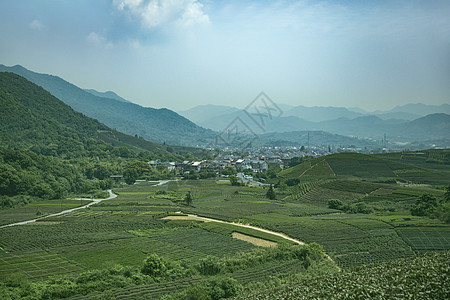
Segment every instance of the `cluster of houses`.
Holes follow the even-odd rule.
[[[165,168],[170,171],[174,170],[179,174],[184,174],[193,170],[200,172],[204,171],[213,172],[220,172],[230,167],[240,171],[248,169],[252,170],[254,173],[258,173],[266,171],[269,169],[269,165],[278,165],[282,168],[287,165],[292,156],[270,155],[263,156],[259,155],[254,155],[238,156],[231,154],[218,155],[214,160],[189,161],[177,162],[170,162],[166,161],[164,162],[156,160],[149,161],[148,164],[153,168]]]
[[[205,171],[212,172],[220,172],[230,167],[243,170],[250,169],[254,172],[263,172],[268,170],[269,163],[267,161],[255,159],[245,159],[241,158],[237,159],[218,158],[214,160],[191,161],[175,162],[162,162],[157,160],[153,161],[149,161],[148,164],[153,168],[164,167],[170,171],[175,170],[178,174],[183,174],[192,170],[199,172]],[[281,161],[271,162],[279,164],[282,163]]]

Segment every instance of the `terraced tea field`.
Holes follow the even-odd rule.
[[[178,293],[194,285],[200,285],[211,280],[233,279],[245,289],[286,282],[293,279],[335,273],[339,267],[343,270],[405,258],[413,258],[422,253],[450,250],[450,226],[437,220],[409,215],[409,208],[422,193],[429,193],[440,199],[445,191],[434,186],[410,187],[398,184],[352,180],[347,177],[299,183],[296,191],[276,188],[277,200],[268,200],[265,187],[233,186],[214,180],[186,180],[158,186],[149,181],[113,190],[119,196],[82,210],[41,220],[31,224],[0,229],[0,280],[17,271],[33,281],[42,281],[53,276],[66,275],[70,278],[83,278],[97,274],[123,274],[122,283],[110,288],[110,294],[119,299],[138,297],[156,298],[169,293]],[[323,256],[310,259],[311,263],[303,260],[304,250],[293,250],[301,259],[282,255],[261,259],[254,255],[270,255],[261,249],[285,249],[282,247],[301,247],[279,235],[230,223],[248,224],[285,235],[303,242],[320,244],[333,261]],[[186,273],[168,278],[150,279],[140,273],[144,260],[151,255],[156,255]],[[365,204],[372,212],[363,214],[328,208],[329,199],[338,199],[345,205]],[[76,291],[69,292],[79,298],[90,298],[103,295],[105,289],[98,287],[83,295]],[[200,264],[220,265],[221,271],[211,274],[202,273]],[[210,222],[201,218],[187,218],[187,213],[226,222]],[[186,205],[184,198],[189,191],[193,197],[192,205]],[[251,239],[259,240],[261,246],[280,245],[277,247],[261,247]],[[377,174],[384,174],[384,167],[375,168]],[[11,210],[11,219],[17,218],[18,212]],[[369,160],[360,164],[376,162]],[[330,168],[338,166],[332,162]],[[76,204],[68,200],[67,205]]]

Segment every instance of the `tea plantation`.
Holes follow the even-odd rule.
[[[162,185],[146,181],[116,187],[113,192],[119,196],[70,213],[39,219],[35,223],[0,228],[0,299],[53,299],[70,297],[74,299],[215,299],[231,297],[242,299],[318,299],[388,299],[449,299],[449,277],[450,225],[445,222],[446,188],[450,182],[445,170],[423,168],[423,164],[402,164],[397,157],[383,158],[353,154],[340,154],[311,160],[282,172],[274,179],[276,199],[266,198],[267,188],[259,186],[233,186],[226,181],[213,179],[172,181]],[[85,204],[87,200],[47,200],[0,211],[2,225],[38,218],[65,209]],[[424,193],[437,201],[432,214],[411,215],[411,208],[417,206]],[[299,178],[299,183],[286,187],[282,183],[291,178]],[[189,192],[193,203],[187,203],[185,197]],[[422,182],[419,173],[428,178]]]

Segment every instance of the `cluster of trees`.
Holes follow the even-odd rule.
[[[189,173],[183,175],[183,179],[189,179],[191,180],[202,179],[214,178],[218,175],[214,172],[209,171],[205,170],[202,170],[199,172],[196,170],[193,169],[189,171]]]
[[[450,223],[450,184],[446,189],[444,196],[439,200],[434,196],[430,194],[424,194],[417,198],[414,204],[411,208],[411,214],[417,216],[427,216],[433,218],[437,218],[446,223]]]
[[[369,214],[373,212],[374,211],[363,202],[359,202],[350,204],[344,204],[341,200],[337,199],[329,199],[328,202],[328,207],[332,209],[342,210],[343,211],[347,213],[358,214],[356,213]]]
[[[94,190],[110,188],[112,181],[104,176],[100,166],[94,173],[91,168],[95,169],[96,165],[92,165],[87,161],[80,162],[77,164],[52,157],[47,157],[35,153],[31,151],[4,147],[0,147],[0,195],[13,197],[19,195],[25,195],[32,196],[44,199],[52,199],[64,197],[69,193],[86,192]],[[107,169],[114,166],[102,166]],[[8,197],[1,197],[6,201]],[[86,177],[87,172],[92,174]]]
[[[138,178],[147,179],[161,179],[170,178],[175,175],[164,169],[153,170],[145,162],[149,160],[176,160],[193,159],[194,148],[170,147],[146,141],[141,138],[129,136],[116,131],[93,119],[87,117],[68,106],[40,87],[15,74],[0,72],[0,138],[2,142],[0,149],[0,207],[10,207],[26,203],[36,198],[47,199],[63,198],[70,193],[94,193],[98,190],[110,188],[113,183],[109,176],[121,173],[130,185]]]

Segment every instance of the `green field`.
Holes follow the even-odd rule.
[[[338,280],[343,277],[368,276],[363,271],[366,265],[377,271],[399,262],[419,262],[421,255],[430,252],[445,252],[450,250],[450,226],[437,219],[410,215],[410,208],[421,195],[427,193],[439,199],[445,197],[442,182],[450,177],[434,181],[433,174],[423,185],[384,180],[398,173],[417,172],[417,165],[402,165],[392,159],[382,159],[359,155],[342,154],[327,158],[313,160],[280,173],[280,180],[300,174],[300,184],[286,188],[275,188],[276,200],[266,198],[267,188],[252,186],[233,186],[217,180],[184,180],[158,186],[151,182],[143,182],[113,190],[119,197],[67,214],[43,219],[31,224],[0,228],[0,296],[6,297],[8,293],[26,285],[31,299],[57,298],[71,296],[76,298],[113,297],[117,299],[144,298],[156,298],[173,293],[175,299],[186,297],[197,289],[209,289],[213,285],[231,280],[243,294],[271,287],[298,282],[309,284],[307,280],[320,276],[321,280]],[[0,211],[3,224],[36,218],[36,209],[45,215],[82,204],[79,200],[55,200],[32,203],[22,207]],[[156,255],[168,266],[165,275],[149,276],[141,272],[144,260],[151,255]],[[243,223],[286,235],[310,245],[319,244],[331,260],[322,254],[271,233],[239,226],[235,223]],[[263,248],[248,241],[232,238],[234,233],[279,244],[274,248]],[[228,222],[209,222],[188,218],[187,213]],[[328,207],[330,199],[340,200],[347,210]],[[186,205],[184,198],[188,191],[193,195],[193,205]],[[364,206],[364,213],[351,210]],[[173,219],[174,216],[189,219]]]

